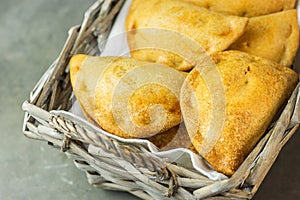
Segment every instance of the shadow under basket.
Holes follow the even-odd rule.
[[[86,12],[82,24],[71,28],[65,45],[60,55],[48,69],[30,94],[30,99],[22,104],[25,115],[23,131],[27,137],[44,141],[60,149],[73,159],[76,167],[86,173],[88,181],[91,185],[109,190],[126,191],[142,199],[252,199],[282,148],[299,127],[300,118],[299,105],[299,83],[276,122],[272,125],[233,176],[224,180],[213,181],[198,172],[183,167],[175,163],[169,162],[167,158],[162,158],[154,155],[144,146],[133,145],[119,140],[106,134],[102,134],[96,127],[85,121],[78,118],[68,111],[74,102],[68,66],[71,56],[80,53],[91,55],[100,55],[99,46],[103,48],[116,17],[123,5],[125,0],[114,1],[110,0],[96,1]]]

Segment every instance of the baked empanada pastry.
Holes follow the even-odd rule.
[[[191,2],[199,6],[204,7],[210,10],[226,14],[242,16],[250,17],[264,15],[281,11],[283,10],[292,9],[296,6],[295,5],[296,0],[184,0],[190,2]]]
[[[161,63],[179,70],[186,71],[193,68],[193,61],[187,60],[183,55],[190,51],[189,45],[181,47],[179,43],[187,43],[191,41],[195,42],[205,51],[209,54],[212,54],[226,49],[243,34],[248,21],[248,18],[220,14],[181,0],[149,0],[145,1],[141,0],[133,0],[126,20],[126,27],[128,42],[132,57],[137,59]],[[177,33],[181,37],[175,37]],[[161,44],[167,44],[162,47]]]
[[[110,62],[98,80],[95,90],[95,111],[94,109],[95,119],[101,127],[111,133],[124,138],[147,138],[159,133],[167,130],[177,125],[181,122],[181,115],[179,99],[180,97],[180,91],[182,84],[185,79],[185,74],[169,67],[148,62],[125,57],[120,57],[116,59],[112,58]]]
[[[198,153],[194,148],[192,144],[188,134],[185,126],[183,122],[182,123],[164,132],[160,133],[157,134],[147,139],[157,146],[160,150],[165,151],[178,148],[183,148],[190,149],[193,153]]]
[[[208,85],[208,80],[204,81],[204,75],[200,75],[199,69],[195,68],[189,74],[182,88],[181,103],[181,107],[184,121],[186,125],[188,133],[195,148],[216,170],[230,176],[233,174],[264,133],[271,122],[276,113],[288,98],[295,87],[298,80],[298,75],[292,70],[263,58],[253,56],[249,54],[237,51],[224,51],[216,54],[212,56],[224,88],[224,97],[220,91],[209,90]],[[223,111],[218,107],[214,107],[212,96],[217,94],[219,99],[224,99],[224,107]],[[221,117],[221,124],[214,124],[216,119],[211,116]],[[211,129],[215,131],[217,126],[221,127],[220,131],[216,134],[208,131]],[[195,92],[190,92],[189,87]]]
[[[101,74],[111,61],[116,59],[116,57],[96,57],[79,54],[72,57],[69,64],[70,68],[70,74],[71,82],[75,96],[78,101],[82,111],[85,116],[89,122],[95,123],[95,116],[94,112],[95,108],[94,98],[95,92],[95,88],[98,80]]]
[[[254,17],[249,19],[249,23],[243,36],[230,46],[229,49],[238,50],[249,53],[253,55],[260,56],[269,59],[278,63],[285,66],[291,66],[296,56],[299,45],[299,31],[297,19],[297,12],[295,9],[258,17]]]

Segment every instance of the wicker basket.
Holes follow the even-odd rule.
[[[27,137],[45,141],[49,144],[59,148],[74,160],[76,167],[86,172],[88,182],[94,186],[111,190],[126,191],[142,199],[230,199],[234,198],[241,199],[251,199],[256,192],[282,148],[299,126],[300,121],[299,102],[299,84],[284,109],[283,109],[277,122],[273,123],[269,130],[260,141],[233,176],[224,180],[215,181],[208,178],[202,174],[193,170],[187,169],[175,163],[171,163],[168,159],[153,155],[144,145],[135,145],[121,141],[114,137],[102,133],[98,128],[68,112],[74,101],[68,68],[68,64],[71,56],[78,53],[83,53],[91,55],[100,55],[98,44],[104,45],[116,16],[125,0],[114,1],[110,0],[100,0],[90,7],[85,14],[82,25],[71,28],[69,32],[69,36],[61,53],[40,80],[30,95],[30,99],[23,104],[25,115],[23,131]]]

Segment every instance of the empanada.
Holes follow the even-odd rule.
[[[210,10],[226,14],[242,16],[250,17],[264,15],[281,11],[294,8],[296,0],[185,0],[185,1],[191,2],[199,6],[204,7]]]
[[[85,116],[90,122],[95,123],[94,119],[95,119],[94,111],[95,109],[94,97],[95,93],[95,89],[98,79],[101,74],[111,61],[116,59],[118,57],[101,57],[103,58],[90,56],[79,54],[72,57],[69,64],[70,66],[70,74],[71,82],[75,96],[78,101],[82,111]]]
[[[230,46],[229,49],[238,50],[269,59],[279,63],[285,66],[291,66],[297,53],[299,45],[299,31],[297,19],[297,10],[290,10],[263,16],[258,17],[250,18],[249,23],[243,36]]]
[[[192,144],[188,134],[185,126],[183,122],[181,124],[174,127],[164,132],[155,135],[147,139],[157,146],[160,150],[164,151],[179,148],[183,148],[190,149],[192,152],[197,153]]]
[[[190,51],[189,45],[179,47],[179,43],[188,43],[187,40],[195,42],[205,51],[209,54],[212,54],[226,49],[243,34],[249,18],[247,18],[220,14],[195,5],[191,3],[178,0],[149,0],[145,1],[141,0],[133,0],[126,21],[126,27],[128,42],[132,57],[137,59],[155,62],[167,65],[182,71],[190,70],[193,66],[193,61],[188,60],[184,57],[182,57],[185,53]],[[167,44],[165,47],[160,47],[159,44]],[[169,30],[168,37],[163,36]],[[175,37],[176,34],[180,34],[182,37]]]
[[[230,176],[234,173],[245,158],[264,133],[278,110],[289,97],[295,87],[298,80],[298,75],[292,70],[269,60],[254,56],[238,51],[225,51],[214,55],[213,58],[225,91],[223,97],[222,92],[210,90],[207,80],[204,79],[205,75],[201,75],[198,69],[194,68],[187,77],[187,81],[183,84],[181,99],[181,107],[184,120],[192,142],[196,150],[205,157],[208,162],[218,171]],[[212,95],[219,95],[218,98],[224,100],[224,110],[213,106]],[[216,134],[208,130],[215,130],[217,126],[221,127],[221,131]],[[221,122],[224,124],[214,124],[216,118],[212,118],[213,115],[221,118],[217,123]],[[189,86],[195,93],[189,92]]]
[[[95,90],[95,119],[101,127],[111,133],[124,138],[146,138],[167,130],[177,125],[181,122],[181,114],[179,100],[181,86],[185,78],[185,74],[169,67],[125,57],[120,57],[112,61],[99,78]]]

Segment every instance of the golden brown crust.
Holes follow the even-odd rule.
[[[124,138],[146,138],[168,129],[179,124],[181,120],[181,115],[179,101],[179,96],[180,88],[185,76],[173,69],[165,66],[159,66],[151,71],[146,73],[142,71],[144,66],[150,67],[146,69],[152,69],[153,63],[146,62],[124,57],[119,57],[109,65],[98,80],[95,93],[95,118],[101,127],[111,133]],[[161,81],[146,82],[149,78],[158,77]],[[165,82],[173,82],[173,90],[164,85]],[[159,105],[161,107],[154,107]],[[176,97],[176,92],[178,93]]]
[[[296,0],[184,0],[190,2],[191,2],[199,6],[204,7],[216,12],[220,12],[226,14],[242,16],[251,17],[264,15],[277,12],[284,10],[293,9],[295,6]]]
[[[279,12],[277,13],[258,17],[250,18],[249,23],[243,36],[230,46],[229,49],[238,50],[249,53],[253,55],[260,56],[269,59],[287,67],[291,66],[293,62],[297,52],[299,45],[299,31],[297,17],[297,10],[289,10],[287,11]]]
[[[170,93],[169,89],[159,84],[153,83],[139,88],[134,92],[130,98],[129,103],[129,113],[133,116],[132,119],[134,123],[140,126],[144,126],[151,123],[151,119],[149,115],[151,108],[149,105],[164,105],[164,109],[168,112],[167,121],[173,122],[168,126],[172,127],[180,123],[180,119],[181,115],[179,102],[177,98],[174,94]]]
[[[70,78],[73,90],[82,112],[86,118],[89,122],[95,125],[97,124],[94,120],[93,102],[91,98],[88,97],[94,95],[94,90],[87,90],[87,87],[83,87],[78,85],[86,85],[85,80],[83,73],[81,73],[84,67],[84,61],[89,57],[86,55],[82,54],[78,54],[71,57],[69,65],[70,67]],[[78,83],[77,79],[79,79]]]
[[[81,54],[77,54],[79,55],[74,55],[70,60],[69,64],[70,68],[70,74],[71,84],[74,86],[77,80],[77,76],[79,71],[80,70],[82,65],[84,61],[87,57],[87,55]]]
[[[193,66],[190,61],[180,57],[182,51],[187,52],[189,51],[188,46],[184,49],[178,49],[178,52],[168,52],[169,49],[158,50],[155,46],[148,46],[148,49],[141,47],[141,39],[146,40],[150,44],[158,43],[157,44],[165,43],[166,41],[161,32],[157,30],[156,35],[147,36],[139,30],[145,28],[149,28],[161,30],[170,30],[170,37],[166,40],[170,40],[169,46],[177,46],[176,42],[185,42],[172,40],[171,32],[174,32],[182,34],[184,40],[193,40],[203,48],[207,53],[212,54],[226,49],[243,34],[248,21],[248,18],[224,15],[219,13],[212,12],[204,8],[179,0],[149,0],[145,1],[141,0],[133,0],[126,21],[126,31],[128,31],[128,41],[132,57],[143,60],[158,62],[183,71],[191,69]]]
[[[113,61],[117,57],[102,58],[90,56],[79,54],[72,57],[69,64],[70,68],[70,75],[73,91],[78,101],[82,111],[85,116],[91,123],[95,124],[94,118],[95,118],[94,112],[95,108],[94,97],[96,84],[99,77],[108,64]]]
[[[230,176],[235,172],[244,159],[264,133],[276,112],[288,98],[295,86],[298,80],[298,75],[290,69],[279,65],[275,63],[259,57],[255,57],[245,53],[236,51],[225,51],[227,52],[217,53],[213,57],[225,88],[226,109],[223,130],[210,152],[204,156],[211,165],[218,171]],[[212,104],[210,100],[211,95],[206,84],[195,68],[188,76],[187,80],[195,91],[197,96],[197,101],[199,116],[199,121],[196,135],[190,134],[191,127],[188,127],[185,116],[185,112],[191,112],[195,109],[192,105],[185,104],[182,110],[185,122],[194,147],[200,152],[206,135],[207,129],[211,122],[209,119],[212,112]]]
[[[174,127],[164,132],[155,135],[147,139],[157,146],[160,150],[164,151],[179,148],[184,148],[188,149],[197,154],[199,154],[198,153],[193,146],[190,139],[185,126],[183,122],[181,124]]]

